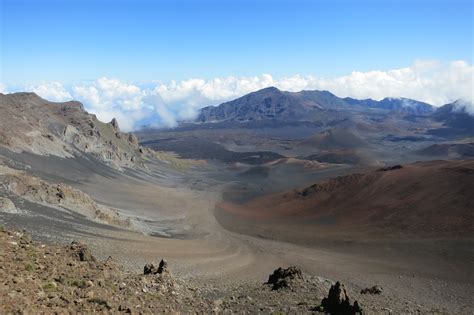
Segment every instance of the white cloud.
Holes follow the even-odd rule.
[[[73,98],[83,102],[88,110],[94,113],[103,121],[109,121],[114,117],[118,119],[123,130],[131,130],[145,123],[155,126],[175,126],[178,121],[193,118],[201,107],[218,104],[269,86],[275,86],[282,90],[289,91],[312,90],[328,90],[340,97],[371,98],[379,100],[385,97],[405,97],[427,102],[439,106],[461,98],[472,103],[473,95],[474,67],[464,61],[442,62],[431,60],[420,60],[408,67],[386,71],[378,70],[364,72],[356,71],[344,76],[333,78],[323,78],[312,75],[308,76],[297,75],[274,79],[269,73],[251,77],[236,77],[232,76],[207,80],[201,79],[192,79],[176,82],[160,83],[151,88],[145,88],[118,80],[103,77],[92,82],[75,85],[69,91],[56,81],[29,88],[45,98],[57,101]]]
[[[118,80],[102,77],[91,83],[76,85],[72,87],[72,93],[75,99],[84,103],[88,111],[96,114],[99,119],[103,121],[109,121],[113,118],[117,119],[122,130],[127,131],[134,129],[136,122],[140,121],[147,117],[151,113],[151,109],[142,101],[147,92],[135,85],[122,82]]]
[[[151,125],[157,127],[162,126],[173,127],[177,125],[176,116],[167,108],[166,104],[158,93],[157,93],[146,96],[143,101],[147,104],[153,106],[155,113],[158,117],[159,122],[155,121],[156,122],[151,122]]]
[[[373,71],[363,72],[355,71],[348,75],[331,79],[319,78],[312,76],[302,77],[296,76],[282,79],[275,85],[283,89],[295,91],[303,89],[321,89],[328,90],[341,97],[367,98],[380,99],[387,97],[405,97],[427,102],[434,105],[439,106],[460,98],[472,100],[474,68],[470,65],[463,61],[459,61],[448,63],[418,61],[409,67],[386,71]]]
[[[457,111],[467,112],[472,115],[474,115],[474,104],[472,101],[464,100],[466,99],[461,99],[454,103],[454,106],[455,104],[454,110]]]
[[[34,86],[30,86],[27,90],[35,93],[45,99],[55,102],[60,102],[72,100],[72,96],[64,87],[61,83],[57,82],[48,82],[38,85]]]
[[[4,94],[8,93],[8,91],[6,85],[4,85],[4,84],[0,82],[0,93]]]

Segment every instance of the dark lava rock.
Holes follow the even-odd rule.
[[[324,312],[335,315],[343,315],[362,314],[362,310],[356,300],[352,306],[350,300],[344,285],[338,281],[335,285],[331,286],[329,292],[328,297],[324,298],[321,303],[321,307]]]
[[[151,263],[147,263],[144,267],[144,275],[153,274],[154,274],[158,273],[158,269],[155,265]]]
[[[404,167],[401,165],[393,165],[395,166],[386,167],[377,169],[378,172],[385,171],[390,171],[402,169]]]
[[[285,269],[280,267],[273,272],[270,276],[266,284],[272,284],[272,290],[278,290],[282,288],[289,287],[291,286],[292,282],[299,280],[303,280],[302,272],[297,266],[291,266]]]
[[[370,287],[371,288],[366,288],[360,291],[362,292],[359,293],[364,294],[381,294],[383,292],[382,287],[381,287],[377,285]]]
[[[168,268],[168,264],[163,258],[160,262],[158,269],[158,273],[161,274],[165,272],[169,272]]]
[[[168,263],[164,260],[162,259],[158,267],[151,263],[147,263],[144,267],[144,275],[151,274],[158,274],[167,273],[169,272],[168,267]]]
[[[70,244],[69,249],[72,255],[76,260],[83,261],[96,262],[96,259],[92,254],[90,250],[86,245],[76,241],[74,241]]]

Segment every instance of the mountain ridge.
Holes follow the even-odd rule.
[[[0,94],[0,123],[3,127],[0,131],[0,145],[16,152],[28,152],[39,155],[51,155],[66,158],[84,154],[89,154],[108,165],[120,170],[124,167],[143,166],[143,157],[147,152],[138,144],[138,140],[134,134],[121,132],[116,119],[108,123],[104,123],[98,120],[95,114],[91,114],[86,111],[82,103],[76,101],[60,102],[50,102],[33,93],[26,92],[7,94]]]
[[[348,97],[341,98],[326,90],[304,90],[297,92],[292,92],[282,91],[277,88],[272,86],[245,95],[236,99],[221,104],[217,106],[208,106],[201,109],[195,121],[203,123],[210,122],[266,120],[276,119],[281,120],[292,120],[309,121],[313,120],[323,111],[360,110],[358,111],[371,110],[381,110],[389,112],[398,112],[403,114],[424,115],[429,114],[435,111],[435,107],[427,103],[407,98],[399,98],[387,97],[379,101],[371,99],[360,100]]]

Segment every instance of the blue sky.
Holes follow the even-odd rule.
[[[47,1],[1,0],[1,82],[8,85],[25,85],[48,81],[58,81],[64,84],[95,79],[103,76],[136,82],[180,80],[198,77],[206,79],[225,76],[249,76],[269,73],[276,77],[315,74],[327,77],[341,76],[355,70],[359,71],[396,69],[409,65],[418,59],[463,60],[472,65],[473,53],[473,1],[446,1],[274,1],[143,1],[105,0],[87,1],[65,0]]]
[[[313,90],[328,90],[339,96],[362,98],[405,97],[424,101],[437,106],[459,99],[473,100],[473,1],[447,0],[332,0],[318,1],[222,0],[218,1],[190,0],[158,1],[142,0],[0,0],[0,93],[31,91],[50,101],[78,100],[105,122],[116,116],[124,130],[136,129],[145,122],[160,126],[174,126],[180,120],[193,118],[201,107],[218,104],[268,86],[275,86],[286,91]]]

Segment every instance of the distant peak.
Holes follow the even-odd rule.
[[[281,92],[279,89],[273,86],[269,86],[271,87],[264,88],[258,91],[268,91]]]

